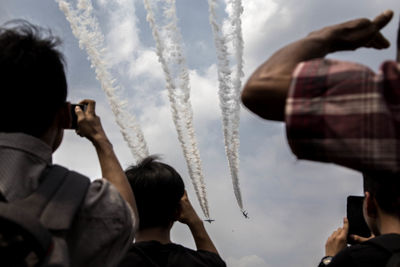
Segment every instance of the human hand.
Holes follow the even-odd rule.
[[[340,227],[334,232],[332,234],[328,239],[325,245],[325,252],[326,256],[334,256],[343,249],[347,246],[347,237],[349,226],[348,219],[344,217],[343,222],[343,227]]]
[[[180,213],[178,217],[178,221],[189,226],[199,222],[202,222],[190,202],[188,198],[186,190],[185,190],[184,194],[181,199],[180,202]]]
[[[344,50],[354,50],[361,47],[368,47],[377,49],[381,49],[389,47],[391,43],[382,35],[383,34],[379,31],[389,23],[393,16],[393,11],[387,10],[379,15],[373,20],[365,19],[365,18],[353,20],[343,23],[326,27],[318,31],[310,33],[309,37],[320,39],[326,41],[330,52],[334,52]]]
[[[83,100],[78,104],[84,104],[88,106],[84,112],[78,105],[75,109],[75,112],[77,116],[77,127],[76,132],[77,134],[90,140],[95,146],[100,141],[104,140],[108,140],[102,127],[100,119],[95,113],[95,106],[96,102],[93,100]]]
[[[373,235],[372,233],[370,237],[363,237],[356,235],[353,234],[349,236],[352,238],[355,242],[356,240],[356,243],[361,243],[369,240],[375,237],[374,233]]]

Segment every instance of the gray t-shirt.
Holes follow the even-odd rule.
[[[67,236],[67,242],[71,259],[71,266],[116,266],[133,241],[135,225],[139,221],[133,215],[132,211],[114,186],[105,179],[98,179],[91,183],[82,205],[75,218],[71,229]],[[0,191],[7,201],[11,202],[15,200],[25,198],[38,188],[40,176],[45,168],[52,164],[52,151],[50,147],[39,139],[26,134],[16,133],[0,133]]]

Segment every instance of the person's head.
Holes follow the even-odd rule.
[[[45,134],[52,126],[58,112],[66,106],[67,88],[67,84],[64,69],[64,62],[63,55],[56,49],[61,40],[51,35],[50,30],[45,30],[22,20],[15,20],[7,23],[0,28],[0,102],[0,132],[19,132],[28,134],[39,138]]]
[[[400,220],[400,174],[384,173],[364,173],[363,175],[365,196],[363,208],[364,217],[370,229],[375,235],[379,235],[381,231],[377,228],[376,221],[379,216],[379,212],[398,218]]]
[[[158,161],[158,157],[154,156],[149,156],[136,165],[129,167],[125,172],[134,194],[139,215],[140,220],[139,225],[139,230],[158,227],[171,227],[176,220],[179,213],[179,207],[180,200],[184,194],[184,184],[182,178],[175,169],[168,165]]]

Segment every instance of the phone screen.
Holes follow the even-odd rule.
[[[347,216],[349,223],[349,230],[347,238],[347,242],[350,244],[354,244],[355,243],[350,237],[351,234],[353,234],[364,237],[369,237],[371,234],[370,230],[367,225],[364,218],[363,213],[363,207],[362,209],[364,197],[362,196],[348,196],[347,199]]]

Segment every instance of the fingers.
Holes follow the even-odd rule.
[[[390,47],[390,43],[379,31],[388,24],[391,20],[393,16],[393,11],[391,10],[386,10],[386,11],[377,16],[373,21],[372,19],[372,24],[375,25],[377,32],[376,36],[365,46],[377,49],[382,49]]]
[[[360,243],[367,241],[369,238],[362,237],[357,235],[351,235],[351,237],[355,242]]]
[[[79,104],[83,104],[87,105],[86,112],[89,114],[94,115],[95,113],[95,108],[96,102],[94,100],[88,99],[84,99],[86,100],[82,100]]]
[[[84,117],[84,114],[83,110],[79,107],[81,106],[75,106],[75,111],[74,109],[76,116],[77,114],[78,121]]]
[[[391,10],[386,10],[386,11],[377,16],[372,22],[374,24],[375,24],[378,29],[382,29],[384,27],[389,23],[393,16],[393,11]]]
[[[354,234],[350,236],[352,239],[358,243],[361,243],[369,240],[375,237],[375,235],[371,234],[371,236],[369,237],[362,237]]]
[[[389,47],[390,46],[390,42],[379,32],[375,37],[375,38],[371,40],[371,41],[367,43],[365,47],[379,49],[384,49]]]
[[[346,216],[343,220],[343,228],[342,228],[346,236],[347,236],[347,235],[349,228],[349,223],[347,218]]]

